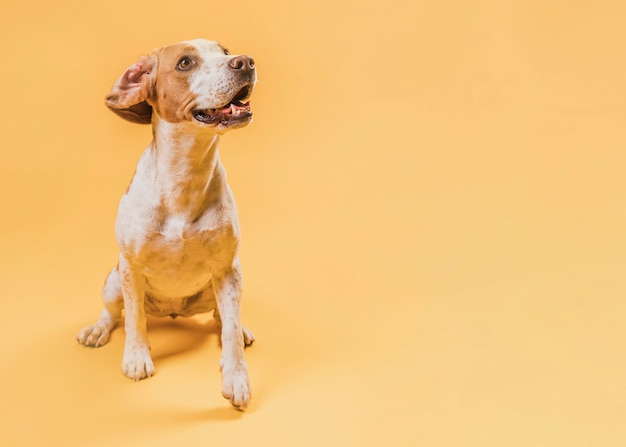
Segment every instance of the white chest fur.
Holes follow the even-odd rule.
[[[160,303],[153,313],[178,314],[185,315],[189,309],[183,308],[190,297],[195,297],[194,304],[201,311],[206,311],[203,301],[214,301],[211,291],[207,292],[213,271],[231,264],[237,252],[239,233],[237,210],[232,193],[225,180],[225,172],[220,162],[216,137],[203,147],[191,147],[177,153],[170,151],[161,153],[158,149],[158,139],[145,151],[137,165],[137,171],[127,192],[121,200],[116,229],[119,247],[128,259],[132,259],[145,278],[146,296]]]

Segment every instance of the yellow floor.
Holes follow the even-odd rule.
[[[4,4],[0,16],[0,186],[2,194],[0,229],[0,353],[0,445],[13,446],[164,446],[185,445],[332,446],[571,447],[626,446],[626,98],[625,2],[518,1],[340,2],[251,1],[221,2],[110,1],[101,3],[64,1]],[[234,53],[250,53],[256,60],[260,79],[252,101],[255,123],[223,138],[220,151],[239,205],[244,240],[241,253],[245,280],[243,317],[258,339],[246,352],[254,394],[245,414],[232,410],[220,394],[218,335],[208,318],[149,321],[157,376],[135,384],[120,374],[124,330],[118,329],[107,347],[91,350],[75,344],[75,333],[99,315],[101,286],[117,255],[113,229],[117,204],[150,137],[150,129],[122,121],[104,108],[103,97],[124,68],[155,47],[194,37],[217,38]]]

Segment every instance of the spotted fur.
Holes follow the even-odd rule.
[[[221,328],[222,354],[220,365],[223,380],[222,393],[236,408],[245,409],[250,398],[248,375],[243,346],[254,342],[254,335],[241,325],[239,312],[242,288],[242,277],[238,251],[240,232],[236,204],[219,157],[218,146],[220,135],[230,129],[246,125],[252,119],[247,114],[229,115],[228,103],[240,92],[251,93],[257,74],[249,57],[228,55],[216,41],[194,40],[165,47],[143,57],[124,72],[106,98],[107,107],[131,122],[152,124],[153,140],[139,159],[134,177],[120,202],[116,224],[116,236],[120,251],[118,264],[107,277],[103,291],[104,308],[98,321],[80,331],[76,338],[82,344],[95,347],[104,345],[124,312],[126,336],[122,368],[125,375],[135,381],[154,375],[146,327],[146,315],[177,317],[212,311]],[[194,118],[197,110],[208,110],[224,118],[215,123],[207,124]]]

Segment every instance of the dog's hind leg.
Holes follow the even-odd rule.
[[[86,346],[95,347],[99,347],[107,343],[110,337],[110,333],[120,320],[123,307],[123,300],[119,274],[116,266],[107,277],[102,292],[102,297],[104,308],[98,320],[95,324],[83,328],[77,335],[77,341]]]

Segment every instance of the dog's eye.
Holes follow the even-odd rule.
[[[228,49],[224,48],[222,48],[224,52],[225,55],[230,55],[230,53]]]
[[[188,57],[183,57],[178,63],[176,67],[178,71],[179,70],[182,71],[186,71],[192,68],[195,64],[195,62]]]

